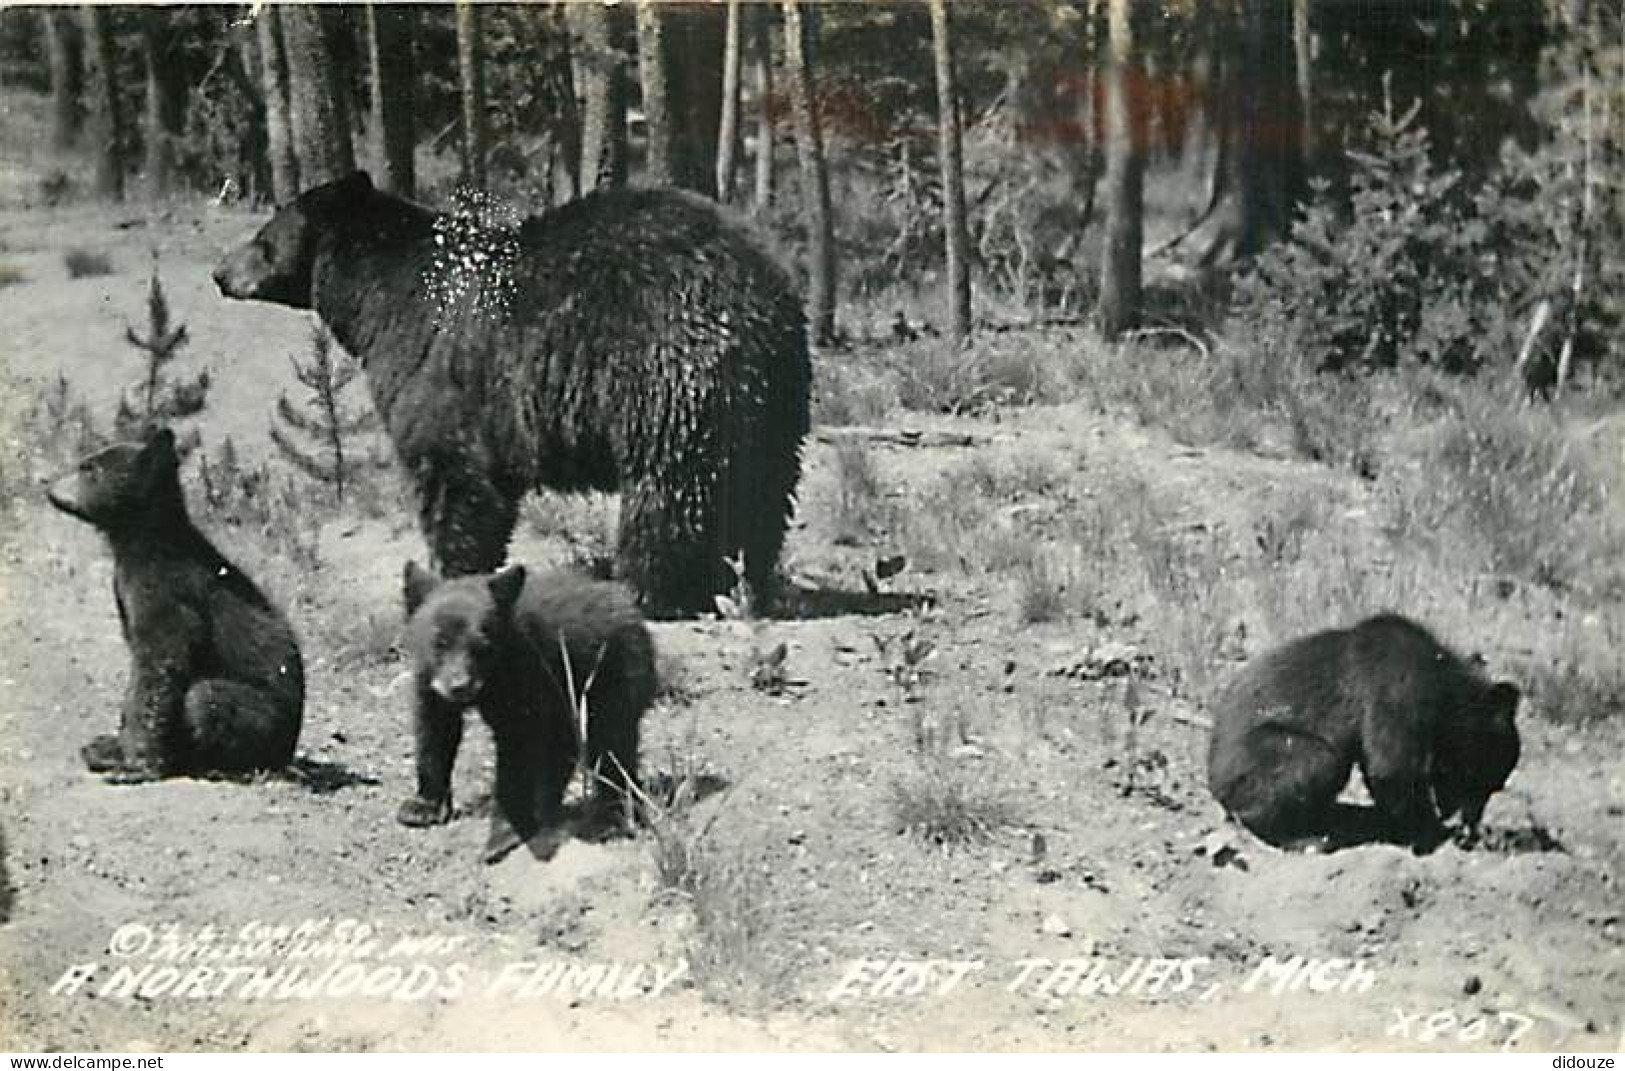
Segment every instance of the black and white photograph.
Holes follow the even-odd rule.
[[[358,2],[0,5],[0,1048],[15,1054],[702,1052],[1520,1053],[1601,1068],[1625,1043],[1625,0],[385,0]]]

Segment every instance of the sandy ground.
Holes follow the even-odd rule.
[[[76,749],[113,725],[127,667],[110,596],[111,561],[94,534],[26,492],[11,507],[0,570],[0,816],[14,901],[0,933],[0,1045],[12,1049],[1331,1049],[1618,1050],[1625,1046],[1625,899],[1619,887],[1625,796],[1620,727],[1563,731],[1526,716],[1524,761],[1487,816],[1495,848],[1418,856],[1379,845],[1324,856],[1278,854],[1228,832],[1202,785],[1200,712],[1152,678],[1136,703],[1152,713],[1136,752],[1156,758],[1136,792],[1124,794],[1124,685],[1056,672],[1112,641],[1158,650],[1144,623],[1014,625],[1006,583],[912,564],[893,587],[938,596],[929,615],[827,612],[764,626],[770,642],[786,642],[792,687],[775,697],[749,687],[749,637],[725,621],[658,624],[655,638],[684,685],[648,717],[646,769],[703,768],[724,787],[694,807],[702,846],[735,869],[701,898],[659,891],[654,834],[604,843],[573,841],[545,865],[521,853],[492,868],[479,864],[489,747],[476,730],[460,759],[457,819],[427,832],[397,826],[393,809],[412,784],[405,669],[395,649],[399,566],[423,547],[404,516],[335,522],[322,531],[320,569],[305,577],[234,530],[210,533],[284,602],[304,638],[310,691],[301,753],[313,777],[240,784],[188,781],[114,788],[83,771]],[[24,278],[0,291],[10,403],[61,373],[104,415],[137,365],[121,339],[126,321],[140,323],[150,256],[157,250],[173,307],[192,334],[187,367],[210,366],[216,382],[200,429],[263,454],[268,411],[310,329],[299,313],[219,299],[208,280],[209,265],[260,218],[242,209],[189,205],[170,210],[24,207],[18,182],[0,208],[0,258]],[[912,425],[972,432],[983,444],[969,449],[874,448],[879,477],[898,497],[974,451],[1061,458],[1067,492],[1011,505],[1013,524],[1041,526],[1096,484],[1104,460],[1129,458],[1149,485],[1181,497],[1181,520],[1224,532],[1280,487],[1318,489],[1360,512],[1367,486],[1300,462],[1188,449],[1078,406],[1006,413],[1001,420],[910,419]],[[910,741],[915,710],[899,704],[874,641],[915,627],[938,647],[921,706],[965,731],[943,761],[1005,802],[1009,821],[980,843],[950,850],[899,831],[892,786],[922,772]],[[816,446],[788,561],[804,585],[860,593],[859,569],[888,545],[837,546],[829,527],[833,456]],[[1471,635],[1492,661],[1545,625],[1523,604]],[[62,257],[72,247],[107,254],[114,274],[69,280]],[[513,557],[542,563],[561,548],[526,534]]]

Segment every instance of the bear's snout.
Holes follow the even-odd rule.
[[[478,682],[471,676],[465,673],[455,673],[443,672],[434,676],[431,682],[432,689],[443,700],[454,705],[465,706],[472,704],[478,694]]]
[[[78,479],[76,474],[70,473],[47,483],[44,489],[45,496],[48,502],[57,509],[76,516],[80,515],[78,500]]]
[[[220,293],[227,297],[241,297],[233,283],[233,276],[229,257],[218,265],[211,275]]]

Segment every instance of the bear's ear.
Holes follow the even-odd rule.
[[[440,582],[439,578],[413,560],[409,560],[405,566],[403,578],[403,592],[406,615],[411,617]]]
[[[498,572],[488,582],[489,590],[500,609],[508,611],[517,601],[526,580],[525,566],[516,564]]]
[[[153,468],[178,468],[179,462],[174,431],[167,426],[159,426],[151,431],[143,448],[144,461]]]
[[[1508,681],[1499,681],[1494,683],[1491,689],[1491,701],[1492,709],[1497,719],[1510,723],[1514,721],[1521,696],[1518,686]]]
[[[347,196],[359,197],[370,193],[375,189],[369,174],[364,170],[356,170],[338,182],[338,188]]]

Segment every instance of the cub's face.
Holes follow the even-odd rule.
[[[47,491],[47,498],[53,506],[102,529],[114,529],[127,520],[138,516],[151,501],[162,480],[172,477],[179,463],[173,434],[167,427],[153,433],[145,443],[127,442],[117,443],[84,457],[73,469],[54,480]]]
[[[1481,703],[1436,744],[1434,776],[1434,796],[1442,817],[1447,819],[1459,811],[1465,829],[1476,831],[1490,796],[1504,788],[1521,755],[1521,739],[1514,719],[1520,698],[1519,688],[1507,681],[1485,686]]]
[[[514,603],[525,577],[523,566],[515,566],[489,577],[463,577],[442,581],[412,561],[406,566],[405,593],[410,648],[418,682],[446,703],[460,710],[478,703],[488,681],[500,671]]]
[[[261,300],[304,310],[312,306],[312,271],[320,234],[358,211],[374,188],[364,172],[357,172],[348,177],[306,190],[291,204],[282,207],[252,239],[227,255],[212,274],[221,293],[230,298]]]

